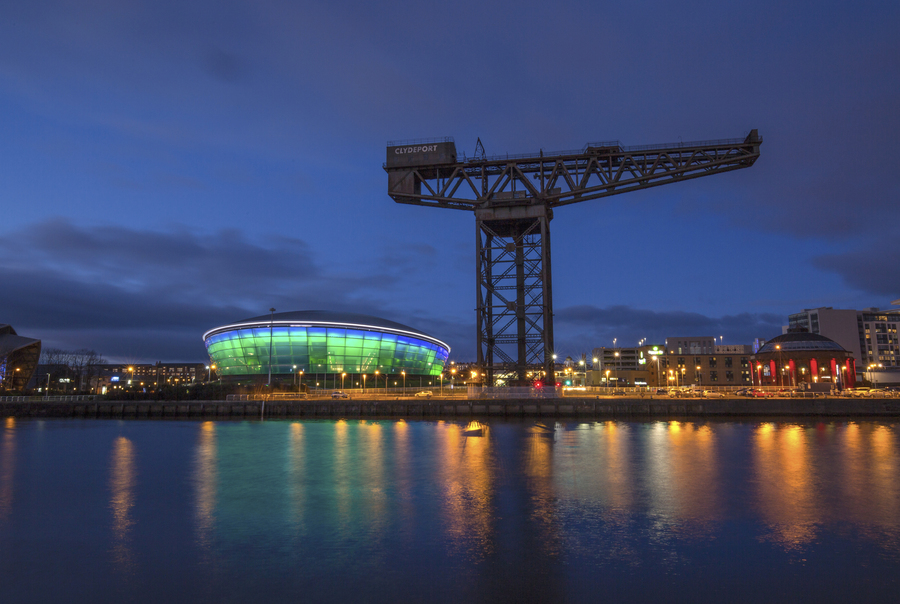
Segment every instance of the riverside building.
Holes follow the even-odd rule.
[[[783,330],[787,333],[802,331],[822,335],[836,342],[844,349],[852,353],[858,378],[867,377],[871,381],[882,383],[893,383],[900,382],[900,338],[898,338],[898,326],[900,326],[900,308],[882,310],[871,308],[861,310],[835,309],[831,307],[811,308],[789,315],[789,323]],[[894,300],[891,305],[900,307],[900,300]]]
[[[426,385],[442,374],[450,349],[447,344],[419,330],[391,321],[367,315],[326,311],[301,311],[273,313],[269,315],[254,317],[212,329],[202,335],[212,363],[216,365],[219,378],[225,381],[248,383],[278,383],[322,388],[355,387],[369,388],[408,385]]]

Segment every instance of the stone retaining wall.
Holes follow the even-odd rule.
[[[394,400],[351,400],[243,401],[236,402],[214,401],[89,401],[67,402],[41,401],[0,403],[0,416],[29,417],[123,418],[238,419],[321,417],[398,417],[421,418],[476,417],[558,417],[581,418],[674,417],[779,417],[829,416],[842,417],[900,417],[900,399],[863,399],[829,398],[805,399],[693,399],[581,398],[567,397],[555,399],[429,400],[402,399]]]

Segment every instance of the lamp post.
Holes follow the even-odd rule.
[[[134,372],[135,368],[133,366],[129,366],[127,370],[131,372],[131,379],[129,383],[129,384],[133,389],[134,385]]]
[[[344,388],[344,379],[346,375],[346,372],[342,372],[341,375],[342,380],[341,385],[341,390],[345,389]]]
[[[376,390],[377,390],[378,382],[378,377],[380,373],[381,372],[377,370],[374,372],[376,384],[375,385]],[[386,382],[386,386],[387,388],[387,384]]]
[[[780,369],[779,374],[779,378],[780,386],[784,387],[783,386],[783,365],[781,349],[781,345],[777,343],[775,347],[779,354],[779,365]]]
[[[405,371],[401,371],[403,383],[403,386],[402,395],[405,396]]]
[[[618,386],[618,381],[617,374],[619,359],[619,352],[615,350],[614,355],[614,377],[616,381],[616,390]],[[615,338],[614,341],[615,343]]]
[[[267,386],[271,388],[272,362],[273,340],[273,332],[274,316],[275,308],[270,308],[270,341],[269,345],[268,366],[268,379]]]
[[[701,366],[696,366],[697,375],[696,373],[697,386],[701,385],[702,381],[702,375],[700,372],[701,370]]]
[[[366,386],[366,382],[367,374],[363,373],[362,375],[363,383],[363,392],[365,395]]]

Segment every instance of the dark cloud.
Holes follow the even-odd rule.
[[[261,314],[272,305],[280,310],[325,309],[361,312],[395,320],[424,330],[446,340],[455,348],[469,333],[445,314],[415,308],[418,299],[404,300],[405,308],[390,300],[389,293],[399,286],[407,289],[422,276],[411,262],[373,274],[324,272],[304,241],[276,235],[261,242],[251,241],[234,230],[202,235],[180,226],[168,231],[143,231],[112,226],[82,227],[62,219],[54,219],[13,233],[0,242],[0,306],[4,311],[4,321],[47,339],[47,345],[95,349],[107,356],[131,358],[203,356],[201,333],[217,325]],[[428,255],[427,247],[417,252]]]
[[[823,254],[813,259],[812,265],[821,270],[839,275],[848,286],[869,294],[889,297],[894,300],[900,297],[900,254],[897,249],[900,242],[900,230],[895,222],[879,220],[869,225],[876,233],[856,249],[842,254]]]
[[[563,308],[555,312],[554,327],[558,350],[561,354],[572,355],[587,352],[596,347],[612,347],[614,337],[618,346],[635,346],[640,339],[647,338],[648,343],[664,343],[666,338],[681,336],[723,336],[725,343],[749,344],[756,338],[768,339],[780,334],[782,325],[787,324],[787,317],[769,313],[742,313],[718,317],[708,316],[698,313],[675,311],[660,312],[623,306],[612,306],[604,308],[583,305]]]

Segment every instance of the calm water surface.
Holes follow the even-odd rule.
[[[466,436],[464,423],[396,421],[305,421],[215,422],[28,420],[0,419],[0,588],[3,602],[284,602],[288,601],[589,602],[605,601],[762,602],[832,601],[897,602],[900,594],[900,425],[893,423],[616,422],[548,424],[491,422],[482,436]]]

